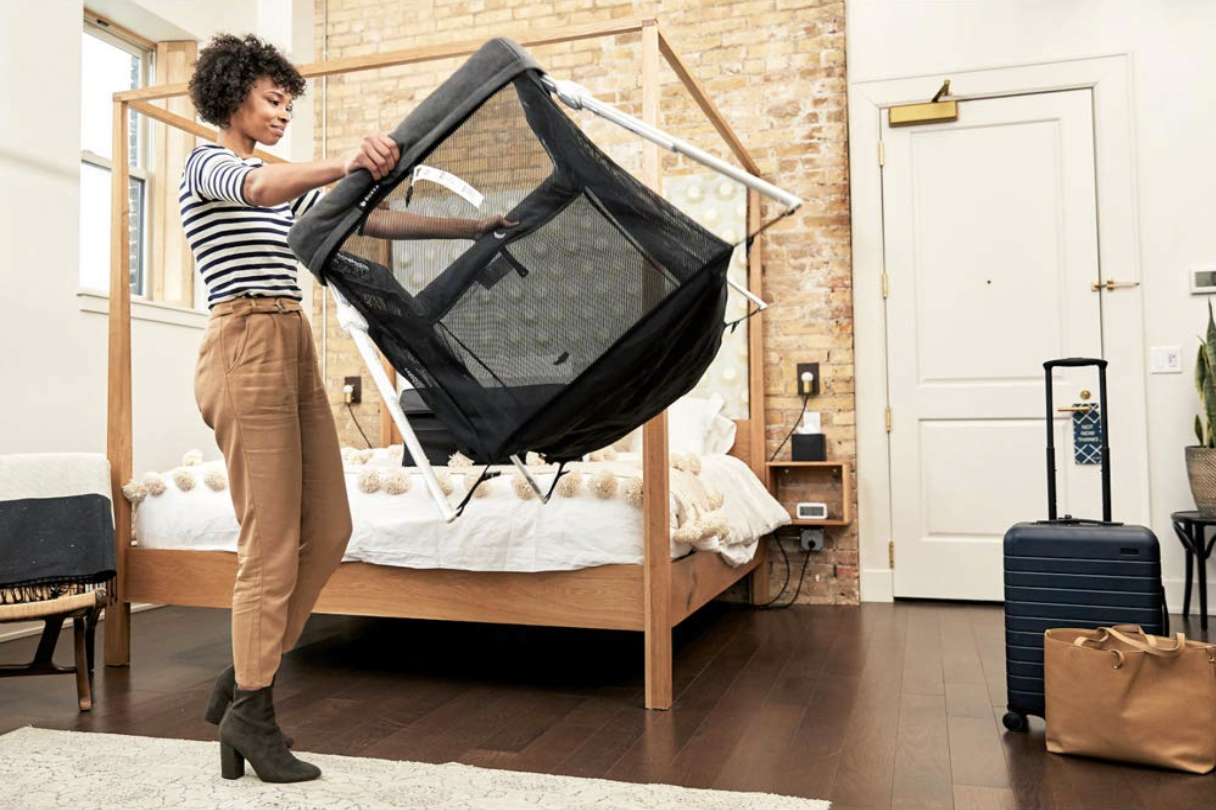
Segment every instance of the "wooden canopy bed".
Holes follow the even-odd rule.
[[[693,553],[676,561],[671,560],[667,423],[665,413],[644,426],[643,565],[607,565],[570,571],[516,573],[413,569],[353,562],[342,563],[321,595],[315,610],[323,613],[641,631],[645,637],[645,706],[654,710],[672,706],[672,628],[739,580],[748,577],[753,604],[768,599],[766,544],[761,541],[751,562],[733,569],[714,553]],[[140,548],[132,544],[132,507],[121,490],[133,473],[131,347],[128,229],[128,149],[125,125],[131,110],[188,133],[213,140],[216,132],[150,103],[187,94],[185,82],[116,93],[113,98],[112,227],[107,435],[116,523],[118,574],[115,601],[106,608],[105,661],[112,667],[130,663],[130,604],[143,603],[230,608],[237,557],[227,552]],[[760,170],[653,19],[635,19],[608,25],[574,26],[539,36],[525,34],[512,37],[526,47],[640,32],[642,48],[643,121],[658,125],[660,54],[665,59],[743,166],[757,176]],[[766,482],[762,328],[758,314],[748,330],[748,384],[751,418],[738,420],[737,440],[731,454],[745,461],[760,479]],[[303,65],[299,71],[307,78],[470,55],[483,43],[479,40]],[[659,147],[647,141],[644,147],[644,179],[653,189],[660,186]],[[760,241],[756,241],[748,254],[748,287],[759,291],[762,278]],[[757,192],[748,191],[748,231],[759,228],[760,207]],[[395,428],[386,413],[381,421],[382,436],[390,442]],[[266,162],[281,160],[265,152],[258,153]]]

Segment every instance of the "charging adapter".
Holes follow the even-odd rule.
[[[815,552],[822,551],[824,547],[825,537],[823,529],[804,528],[800,530],[800,544],[804,551]]]

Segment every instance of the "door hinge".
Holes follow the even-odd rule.
[[[893,569],[895,566],[895,548],[894,541],[890,540],[888,545],[889,559],[889,568]]]
[[[889,434],[892,430],[892,410],[890,406],[887,406],[885,410],[885,424],[886,430]]]
[[[889,276],[885,268],[882,274],[882,295],[885,301],[889,295]]]
[[[885,142],[880,139],[878,146],[878,163],[880,167],[885,166]]]

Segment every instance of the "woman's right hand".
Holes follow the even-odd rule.
[[[385,133],[376,133],[364,137],[359,148],[348,156],[344,163],[344,172],[349,174],[359,169],[367,169],[376,181],[383,179],[397,164],[400,154],[397,144]]]

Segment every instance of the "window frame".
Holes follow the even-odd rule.
[[[137,160],[128,167],[129,177],[138,183],[141,192],[137,211],[133,211],[132,222],[137,226],[139,242],[136,287],[131,293],[133,299],[152,301],[149,291],[152,286],[152,277],[149,265],[152,236],[149,232],[149,218],[148,206],[156,180],[155,173],[149,168],[150,156],[153,152],[152,129],[146,116],[130,113],[136,124]],[[114,47],[140,58],[139,87],[146,87],[155,82],[155,44],[113,24],[101,16],[86,10],[83,17],[82,33],[96,38]],[[111,173],[113,169],[112,160],[82,147],[80,162]],[[78,269],[77,285],[83,290],[87,290],[81,282]],[[108,284],[104,292],[108,294]]]

